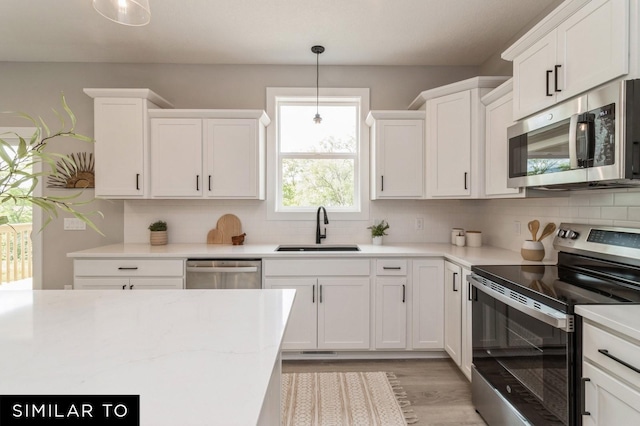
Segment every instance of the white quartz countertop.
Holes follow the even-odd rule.
[[[538,264],[542,262],[532,262],[523,260],[520,253],[488,246],[474,248],[470,247],[459,247],[446,243],[428,243],[420,244],[412,243],[408,244],[370,245],[366,244],[357,244],[361,251],[353,252],[276,252],[277,244],[255,244],[241,245],[205,244],[170,244],[162,246],[152,246],[148,244],[115,244],[69,253],[68,256],[74,258],[119,258],[123,257],[142,258],[148,257],[185,258],[289,258],[376,257],[442,257],[467,267],[483,264]],[[542,263],[555,264],[555,258]]]
[[[50,394],[140,395],[140,425],[255,425],[258,420],[269,381],[279,356],[281,343],[295,293],[291,290],[227,290],[91,291],[4,291],[0,298],[0,395]]]
[[[640,342],[640,304],[616,304],[614,305],[581,305],[576,307],[575,312],[579,315],[586,319],[610,329],[617,333],[630,337]]]

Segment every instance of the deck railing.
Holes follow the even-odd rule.
[[[10,282],[32,277],[32,244],[30,239],[32,228],[32,223],[25,223],[21,224],[0,225],[0,248],[1,252],[0,273],[0,283],[5,282]]]

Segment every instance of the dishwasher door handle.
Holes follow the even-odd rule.
[[[255,266],[250,266],[248,267],[187,267],[186,270],[188,272],[198,272],[196,273],[205,272],[216,272],[229,273],[252,272],[257,272],[258,268]]]

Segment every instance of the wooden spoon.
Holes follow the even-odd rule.
[[[538,241],[542,241],[545,238],[553,233],[556,229],[556,225],[553,223],[548,223],[544,228],[540,237]]]
[[[532,241],[537,241],[537,233],[539,229],[540,224],[538,220],[533,220],[528,223],[528,228],[532,236]]]

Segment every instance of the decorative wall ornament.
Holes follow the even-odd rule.
[[[56,164],[56,173],[48,176],[48,187],[53,188],[95,188],[94,164],[93,153],[80,152],[78,153],[73,153],[68,156],[71,161],[64,158],[59,160]]]

